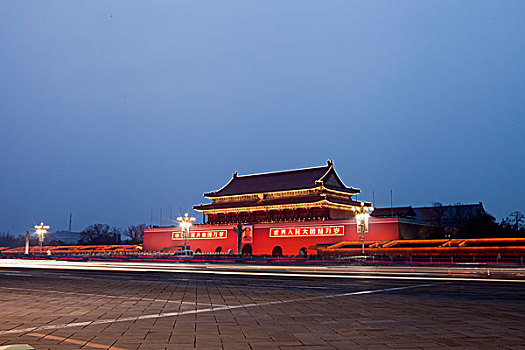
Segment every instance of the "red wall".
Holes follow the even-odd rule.
[[[354,219],[340,220],[261,224],[254,224],[252,251],[254,255],[271,254],[274,246],[281,246],[284,255],[298,255],[300,249],[304,247],[308,249],[316,244],[329,243],[333,244],[343,241],[358,241],[358,236],[356,230],[356,224]],[[233,225],[193,225],[191,231],[200,231],[227,230],[227,239],[189,239],[188,243],[191,250],[201,249],[202,252],[214,252],[218,246],[222,246],[222,252],[226,253],[229,249],[237,250],[237,235],[233,230]],[[144,236],[144,251],[160,251],[167,248],[172,252],[180,248],[175,247],[184,243],[180,240],[172,240],[172,232],[181,232],[179,227],[146,228]],[[270,237],[270,228],[294,228],[332,226],[344,226],[344,236],[285,237]],[[387,240],[399,240],[398,222],[397,218],[375,218],[371,217],[369,223],[369,232],[365,239],[370,241]]]

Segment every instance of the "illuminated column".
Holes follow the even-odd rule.
[[[26,231],[26,235],[25,250],[25,254],[28,255],[29,253],[29,242],[30,240],[29,231]]]
[[[44,239],[45,235],[50,227],[51,226],[45,225],[42,221],[40,225],[36,225],[34,226],[35,230],[35,232],[38,236],[39,241],[40,253],[42,253],[42,246]]]
[[[371,207],[365,207],[363,202],[361,202],[361,206],[358,210],[356,214],[357,232],[360,239],[362,243],[362,253],[364,256],[365,252],[364,246],[365,236],[369,231],[369,220],[370,214],[374,209]]]
[[[187,248],[187,241],[189,237],[190,233],[190,228],[192,224],[196,219],[194,217],[190,217],[189,218],[188,213],[185,213],[184,217],[178,217],[177,220],[182,230],[183,235],[184,239],[184,250],[188,249]]]

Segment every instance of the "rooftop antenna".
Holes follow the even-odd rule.
[[[152,225],[153,219],[153,208],[151,208],[150,221],[150,227],[153,227],[153,223]]]
[[[172,207],[170,207],[169,223],[170,226],[172,226]]]
[[[159,223],[159,227],[162,226],[162,208],[160,208],[160,214]]]
[[[72,228],[72,213],[70,213],[69,220],[69,230],[67,231],[71,232]]]
[[[376,205],[375,204],[375,193],[376,192],[372,191],[372,206]]]

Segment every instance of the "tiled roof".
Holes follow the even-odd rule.
[[[294,190],[314,188],[323,185],[328,188],[352,194],[359,193],[359,190],[346,187],[339,178],[333,168],[333,164],[330,160],[326,166],[266,173],[249,175],[238,176],[236,172],[230,181],[224,187],[219,190],[203,194],[206,197],[213,198],[213,197],[272,192]]]
[[[410,205],[406,207],[397,207],[389,208],[391,207],[379,208],[375,208],[373,212],[372,211],[372,216],[377,217],[412,217],[416,216],[416,214]]]

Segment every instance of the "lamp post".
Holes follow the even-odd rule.
[[[178,217],[177,220],[182,230],[183,235],[184,239],[184,250],[187,250],[187,240],[189,237],[190,232],[190,228],[192,224],[196,219],[193,217],[189,217],[187,212],[183,217]]]
[[[42,251],[42,246],[44,239],[45,235],[50,227],[49,225],[44,225],[44,224],[42,221],[40,225],[36,225],[34,226],[35,232],[38,236],[39,241],[40,253],[41,255]]]
[[[361,202],[361,206],[358,210],[356,214],[357,230],[358,236],[362,243],[362,253],[364,256],[365,252],[364,246],[365,236],[369,230],[369,220],[370,214],[374,209],[371,207],[365,207],[363,202]]]
[[[246,231],[246,227],[243,228],[242,225],[241,221],[239,221],[238,225],[233,228],[234,232],[238,233],[237,234],[237,254],[241,255],[242,238],[242,234]]]

